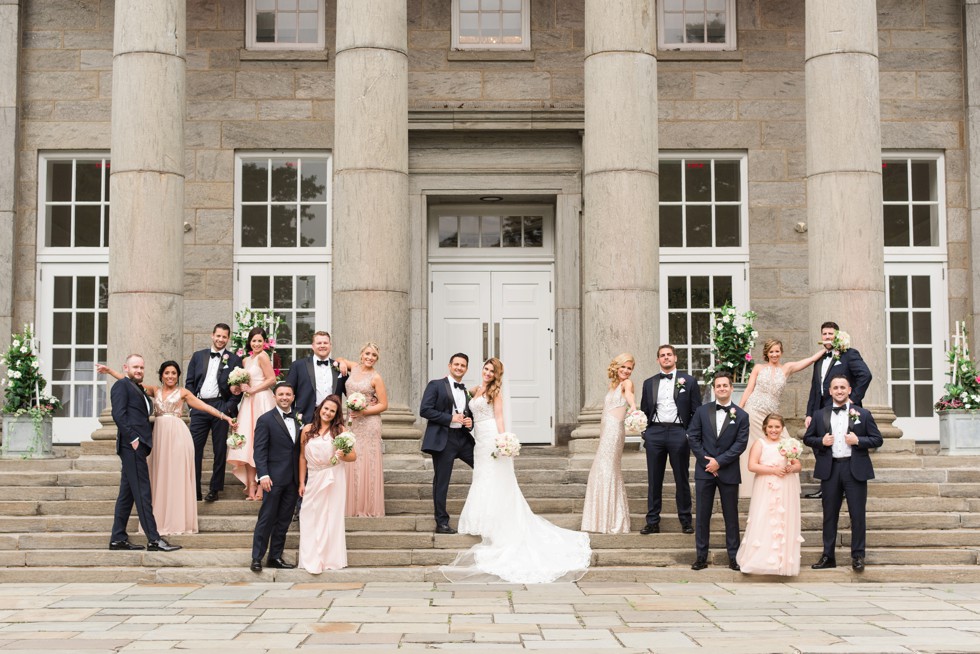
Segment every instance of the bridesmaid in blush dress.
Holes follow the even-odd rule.
[[[380,356],[378,345],[369,341],[360,351],[360,363],[352,369],[345,385],[345,391],[348,397],[358,391],[368,399],[369,406],[362,411],[349,411],[352,421],[349,429],[357,439],[358,460],[347,467],[348,482],[346,516],[384,517],[384,484],[382,446],[382,424],[381,415],[388,407],[387,393],[383,379],[374,367]]]
[[[590,472],[586,490],[581,529],[588,532],[623,534],[630,532],[630,519],[628,501],[622,474],[621,464],[625,435],[624,421],[627,410],[636,410],[633,383],[630,378],[635,364],[634,356],[624,352],[612,360],[607,370],[610,390],[606,394],[601,421],[599,444]]]
[[[270,389],[276,382],[276,378],[269,355],[265,351],[268,338],[264,329],[256,327],[249,332],[248,341],[251,352],[243,361],[243,368],[250,374],[250,382],[241,385],[244,396],[241,402],[238,417],[238,432],[246,437],[242,447],[236,448],[228,447],[227,462],[232,465],[233,473],[245,486],[246,500],[261,500],[261,489],[256,480],[253,452],[253,442],[256,420],[276,406],[275,397]]]
[[[198,533],[194,445],[189,429],[183,418],[184,404],[223,420],[234,426],[234,420],[199,399],[185,388],[178,386],[181,370],[177,361],[165,361],[157,371],[162,386],[143,385],[144,390],[153,397],[154,416],[153,429],[153,449],[148,461],[154,518],[161,536]],[[108,374],[121,380],[123,375],[103,365],[99,365],[95,368],[101,374]]]
[[[344,432],[341,398],[337,395],[328,395],[317,408],[312,423],[304,428],[301,434],[303,446],[299,464],[299,495],[304,499],[300,512],[299,565],[312,574],[318,574],[325,570],[341,569],[347,567],[347,554],[345,538],[346,468],[357,459],[356,449],[347,454],[334,448],[332,439]],[[330,463],[333,456],[337,456],[337,463]]]
[[[742,573],[793,576],[799,574],[801,542],[800,487],[799,474],[802,466],[799,460],[788,460],[779,452],[778,445],[785,429],[783,417],[774,413],[764,419],[765,438],[757,441],[751,448],[748,467],[754,474],[753,488],[745,533],[736,557]]]

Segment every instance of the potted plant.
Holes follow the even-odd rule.
[[[732,398],[737,403],[740,399],[755,364],[751,352],[759,333],[753,328],[753,320],[758,316],[754,311],[739,312],[731,303],[726,302],[719,312],[713,315],[713,323],[710,332],[711,341],[713,346],[715,363],[703,370],[704,385],[710,386],[716,373],[723,370],[732,373],[735,388]]]
[[[61,406],[59,400],[45,393],[47,383],[40,372],[40,362],[37,355],[37,346],[32,326],[25,326],[22,333],[12,334],[10,346],[1,360],[6,370],[6,377],[0,381],[4,389],[3,424],[3,436],[0,457],[43,458],[52,456],[52,416]]]
[[[951,348],[947,353],[949,368],[947,375],[949,380],[944,387],[944,393],[934,406],[940,422],[940,451],[944,454],[980,454],[980,373],[970,355],[965,322],[956,322]]]
[[[277,335],[283,323],[283,319],[271,311],[262,311],[245,308],[235,313],[235,329],[231,335],[231,346],[239,357],[243,358],[249,354],[250,346],[247,341],[248,333],[255,327],[262,327],[268,336],[265,348],[272,361],[274,374],[278,378],[282,378],[281,362],[279,354],[274,351],[277,344]]]

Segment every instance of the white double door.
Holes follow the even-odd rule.
[[[430,379],[446,375],[449,357],[459,351],[470,356],[470,366],[464,381],[468,388],[479,385],[482,362],[493,355],[503,362],[511,400],[511,428],[523,443],[553,444],[554,440],[554,307],[551,269],[496,270],[453,267],[433,267],[431,274],[429,311]]]

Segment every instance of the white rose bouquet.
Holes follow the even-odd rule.
[[[229,373],[228,380],[228,384],[231,386],[238,386],[244,384],[248,384],[250,381],[250,374],[241,367],[236,367]]]
[[[226,440],[227,446],[233,449],[239,449],[243,447],[245,443],[246,439],[244,435],[234,431],[229,434]]]
[[[355,392],[347,396],[346,407],[354,411],[362,411],[368,407],[369,403],[365,395],[359,392]]]
[[[505,432],[497,435],[495,441],[495,447],[491,455],[493,458],[506,457],[514,457],[518,456],[521,448],[520,442],[517,436],[513,433]]]
[[[799,440],[791,437],[785,437],[779,441],[777,448],[780,453],[789,461],[798,460],[802,454],[803,446]]]
[[[648,424],[646,415],[641,410],[632,410],[627,413],[625,417],[625,428],[627,432],[634,433],[642,433],[646,428]]]
[[[346,432],[333,439],[332,443],[336,450],[343,452],[343,454],[348,455],[350,454],[356,444],[356,436],[351,432]],[[335,454],[330,459],[330,465],[336,465],[339,463],[339,457]]]

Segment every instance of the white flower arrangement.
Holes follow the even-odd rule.
[[[495,447],[491,454],[492,458],[508,457],[512,458],[518,456],[521,448],[520,442],[518,438],[515,434],[509,432],[505,432],[497,435],[495,439]]]
[[[624,423],[626,431],[633,433],[641,433],[647,428],[648,422],[646,415],[641,410],[632,410],[627,413],[625,417]]]

